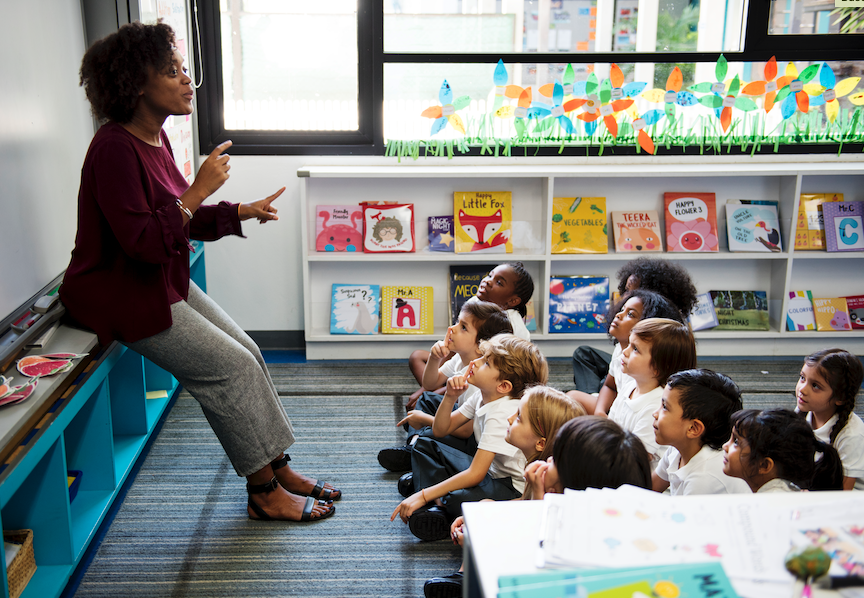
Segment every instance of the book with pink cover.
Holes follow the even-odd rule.
[[[363,216],[361,207],[357,205],[320,205],[315,207],[316,221],[316,251],[325,252],[363,252]]]
[[[664,218],[668,252],[718,252],[719,248],[717,222],[716,199],[714,193],[693,192],[695,193],[668,192],[664,193]]]
[[[864,329],[864,295],[845,296],[849,316],[850,324],[853,330],[859,330]]]

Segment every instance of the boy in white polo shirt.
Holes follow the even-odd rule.
[[[472,455],[464,453],[433,438],[421,436],[415,443],[412,455],[414,493],[407,497],[393,512],[391,521],[399,516],[415,536],[426,541],[449,537],[450,522],[461,513],[461,503],[485,499],[506,500],[521,497],[525,484],[523,476],[525,458],[521,450],[506,442],[507,420],[517,411],[523,391],[532,385],[547,384],[548,367],[544,356],[533,344],[515,336],[504,334],[480,344],[483,356],[471,362],[466,375],[456,375],[447,380],[447,390],[436,412],[432,428],[435,437],[442,438],[472,420],[478,450]],[[454,412],[453,405],[469,383],[481,391],[467,400]]]
[[[725,475],[723,471],[725,456],[722,446],[731,434],[731,415],[742,408],[740,392],[736,384],[725,375],[705,369],[689,369],[670,376],[664,389],[661,405],[653,415],[656,442],[669,447],[651,477],[654,491],[662,492],[669,488],[672,495],[749,493],[750,489],[743,480]]]

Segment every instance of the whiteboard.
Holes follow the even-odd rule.
[[[81,166],[94,131],[94,124],[83,90],[78,84],[80,62],[86,48],[80,1],[28,0],[24,2],[3,2],[3,16],[7,25],[0,39],[0,122],[0,307],[0,319],[4,319],[61,273],[68,266],[77,226],[77,197]]]

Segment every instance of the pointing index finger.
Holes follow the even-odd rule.
[[[211,153],[209,157],[217,157],[222,154],[222,152],[230,148],[233,144],[232,140],[228,140],[218,145]]]

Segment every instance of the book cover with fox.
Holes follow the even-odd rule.
[[[617,253],[632,252],[642,253],[651,252],[663,252],[662,235],[657,210],[649,210],[647,211],[615,211],[611,212],[612,224],[612,233],[614,237],[615,249]]]
[[[512,253],[512,200],[510,192],[454,192],[454,215],[455,253],[477,252],[490,253]]]
[[[553,199],[551,253],[556,254],[591,254],[608,253],[608,245],[606,203],[605,197],[559,197]]]

